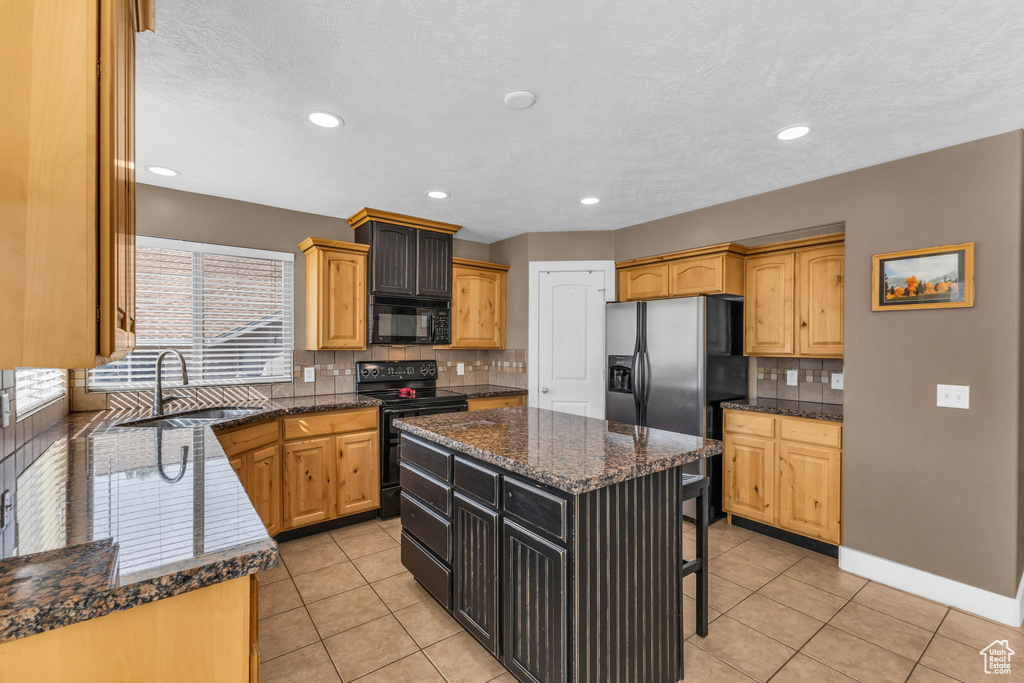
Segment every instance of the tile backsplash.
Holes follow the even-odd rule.
[[[834,404],[843,404],[843,391],[831,389],[831,377],[833,373],[843,373],[844,364],[843,359],[769,358],[756,358],[757,396],[763,398],[774,398]],[[796,369],[798,373],[798,382],[796,386],[789,386],[786,381],[786,370]]]
[[[438,364],[438,386],[447,387],[481,384],[492,384],[526,389],[526,350],[451,350],[417,346],[376,346],[360,351],[294,351],[292,355],[293,381],[270,384],[256,384],[193,388],[167,385],[166,392],[172,395],[193,397],[193,401],[181,401],[171,404],[176,411],[198,402],[227,404],[262,399],[300,397],[355,392],[355,362],[374,360],[436,360]],[[77,411],[112,409],[132,409],[150,405],[153,390],[103,393],[86,391],[86,370],[74,370],[71,409]],[[304,370],[309,367],[315,368],[315,382],[304,382]],[[457,363],[464,363],[465,375],[457,375]]]

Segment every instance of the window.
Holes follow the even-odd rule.
[[[290,356],[293,344],[293,254],[146,237],[138,237],[136,257],[136,349],[125,358],[88,372],[88,389],[98,391],[150,388],[155,381],[155,363],[160,351],[173,348],[182,352],[188,364],[189,384],[199,386],[292,381]],[[180,381],[180,370],[174,358],[164,363],[164,379],[173,382]]]
[[[67,380],[67,371],[56,369],[17,368],[15,374],[15,407],[18,419],[22,418],[66,394]]]

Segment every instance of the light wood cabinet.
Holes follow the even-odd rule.
[[[727,293],[741,295],[743,291],[744,269],[743,255],[746,250],[738,245],[729,243],[697,249],[672,253],[617,263],[619,301],[628,301]]]
[[[525,405],[525,395],[516,395],[514,396],[500,396],[494,397],[472,398],[468,399],[468,410],[471,411],[505,407],[516,407]]]
[[[336,441],[337,465],[339,474],[337,491],[336,516],[344,516],[379,508],[381,488],[378,437],[378,431],[367,431],[333,437]]]
[[[835,545],[841,544],[841,495],[842,425],[835,422],[726,410],[723,465],[723,509],[728,513],[754,520]]]
[[[506,345],[506,302],[507,292],[506,277],[510,266],[455,258],[452,271],[453,290],[452,295],[452,324],[450,349],[504,349]]]
[[[378,433],[378,410],[374,408],[358,408],[283,417],[218,432],[218,439],[254,507],[271,536],[283,531],[380,508],[380,485]]]
[[[308,238],[298,245],[306,256],[306,315],[307,319],[306,346],[308,350],[330,350],[365,349],[367,341],[367,254],[369,248],[365,245],[322,239]]]
[[[757,248],[759,253],[749,255],[746,260],[744,316],[744,354],[753,356],[842,357],[844,334],[844,245],[833,236],[793,243]]]
[[[843,356],[844,331],[844,245],[834,245],[827,247],[797,252],[797,284],[799,319],[798,354],[802,356],[818,356],[839,357]]]
[[[135,239],[134,49],[136,30],[152,30],[152,2],[128,0],[71,3],[52,0],[26,0],[0,3],[0,61],[19,66],[8,71],[4,90],[5,106],[0,107],[4,177],[0,216],[0,288],[11,295],[0,306],[0,326],[5,336],[0,349],[0,369],[23,367],[89,368],[125,356],[135,345],[134,251]]]
[[[773,498],[775,443],[771,440],[755,437],[735,435],[730,437],[725,443],[723,454],[723,509],[754,520],[772,523],[774,518]]]
[[[767,356],[793,355],[794,349],[795,291],[795,255],[791,253],[779,253],[750,258],[746,261],[744,315],[745,319],[744,340],[745,354]]]
[[[289,529],[334,519],[334,508],[336,480],[335,441],[333,436],[284,443],[284,526]]]

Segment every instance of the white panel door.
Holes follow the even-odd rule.
[[[531,405],[547,409],[604,419],[604,336],[606,287],[610,287],[605,270],[542,270],[537,275],[537,337],[536,358],[530,357],[530,363],[536,362],[538,391],[531,394]]]

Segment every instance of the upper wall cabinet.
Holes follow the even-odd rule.
[[[330,350],[365,349],[367,340],[366,316],[367,312],[367,246],[331,240],[308,238],[299,245],[306,257],[306,347],[310,350]]]
[[[452,310],[452,345],[448,348],[465,349],[504,349],[506,344],[506,277],[510,266],[455,258],[453,262],[452,275],[453,287]]]
[[[3,209],[0,236],[0,286],[6,294],[0,306],[0,327],[5,333],[0,349],[0,369],[27,367],[87,368],[125,356],[135,345],[134,251],[135,241],[134,78],[135,32],[154,29],[152,1],[116,0],[64,3],[26,0],[0,3],[0,60],[19,66],[8,70],[0,126],[3,130]]]
[[[452,270],[453,236],[461,226],[365,208],[347,220],[355,230],[355,241],[370,246],[370,273],[369,288],[370,294],[397,295],[447,299],[452,296]]]
[[[757,253],[747,256],[744,311],[745,323],[744,335],[745,355],[757,356],[843,357],[844,277],[844,246],[840,235],[756,248]]]
[[[744,278],[743,257],[743,248],[733,244],[724,244],[714,246],[617,263],[619,301],[631,301],[725,293],[742,295]]]

